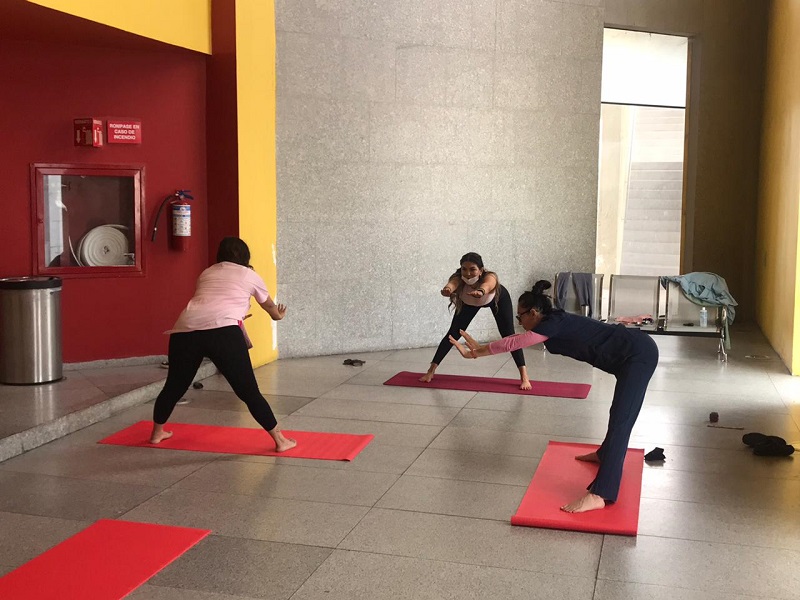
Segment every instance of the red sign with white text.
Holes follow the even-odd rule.
[[[108,119],[107,124],[107,143],[130,144],[142,144],[142,136],[141,121],[137,120]]]

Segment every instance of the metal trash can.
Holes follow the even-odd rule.
[[[60,380],[63,375],[61,315],[61,298],[62,280],[55,277],[21,277],[0,279],[0,383],[11,384],[37,384]]]

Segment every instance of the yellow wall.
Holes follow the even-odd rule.
[[[800,320],[798,316],[798,306],[800,279],[798,275],[798,204],[800,200],[800,3],[796,0],[773,0],[770,13],[764,113],[756,259],[757,320],[763,332],[794,374],[800,374]]]
[[[207,54],[211,54],[210,4],[211,0],[28,0],[29,2],[93,21],[142,36]]]
[[[274,9],[272,2],[255,2],[251,0],[236,0],[236,54],[239,156],[239,234],[250,246],[254,269],[262,275],[270,292],[276,293],[277,284],[276,261],[277,221],[277,201],[275,135],[276,94]],[[258,366],[277,358],[276,326],[262,310],[258,309],[248,321],[248,332],[254,344],[251,354],[253,365]]]

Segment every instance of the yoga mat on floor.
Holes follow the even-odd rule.
[[[644,454],[642,449],[628,449],[623,469],[622,483],[617,501],[601,509],[578,514],[561,511],[560,507],[584,495],[587,487],[595,477],[599,465],[575,460],[576,455],[589,453],[597,449],[596,445],[550,441],[519,507],[511,520],[512,525],[635,536],[638,530],[638,522]]]
[[[0,598],[11,600],[119,600],[143,584],[209,534],[209,530],[110,520],[101,520],[0,578]]]
[[[297,431],[283,431],[284,436],[295,439],[298,443],[296,447],[283,453],[274,452],[274,441],[263,429],[230,427],[176,423],[170,423],[165,426],[166,431],[172,431],[174,436],[155,445],[149,443],[152,425],[150,421],[141,421],[98,442],[104,444],[179,450],[249,455],[274,456],[328,460],[352,460],[367,446],[374,436],[366,435]]]
[[[583,384],[541,381],[531,381],[532,390],[519,390],[520,379],[510,379],[440,374],[435,375],[431,382],[425,383],[418,381],[425,374],[403,371],[386,381],[384,385],[470,391],[504,393],[524,395],[546,396],[583,399],[587,397],[591,388],[590,384]]]

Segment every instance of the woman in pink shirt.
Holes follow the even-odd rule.
[[[583,461],[599,463],[597,475],[589,485],[586,494],[561,508],[568,512],[584,512],[601,508],[617,500],[629,438],[643,403],[647,387],[658,363],[659,353],[655,342],[645,332],[622,325],[613,325],[553,308],[551,298],[543,293],[551,287],[549,281],[541,280],[536,283],[532,290],[521,295],[518,301],[517,319],[527,332],[482,345],[462,331],[468,347],[461,346],[453,336],[450,341],[465,358],[475,358],[516,350],[542,342],[551,353],[567,356],[586,363],[614,375],[617,381],[609,414],[608,429],[604,440],[598,450],[575,458]]]
[[[296,441],[285,437],[279,427],[270,406],[259,390],[248,352],[249,344],[243,329],[243,321],[250,307],[251,296],[276,321],[283,319],[286,313],[286,306],[273,303],[262,278],[250,268],[250,251],[244,241],[235,237],[226,237],[219,244],[216,263],[202,272],[198,279],[195,293],[169,333],[169,371],[165,385],[155,402],[153,417],[154,422],[150,442],[156,444],[172,436],[172,432],[165,431],[164,426],[177,403],[189,387],[204,357],[208,357],[229,383],[236,394],[246,405],[254,418],[274,440],[276,452],[283,452],[296,446]]]

